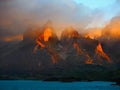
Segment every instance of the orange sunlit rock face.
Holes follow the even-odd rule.
[[[39,45],[41,48],[46,48],[46,46],[44,42],[47,42],[48,41],[51,36],[52,38],[52,32],[51,28],[47,27],[48,28],[44,28],[46,29],[41,33],[39,35],[36,39],[36,44],[37,44],[34,49],[33,52],[36,53],[38,49]]]
[[[48,41],[51,36],[52,36],[52,32],[51,28],[46,28],[43,34],[44,36],[44,41]]]
[[[44,49],[45,47],[46,49],[44,50],[48,50],[46,51],[50,54],[51,58],[53,64],[56,64],[60,58],[58,54],[56,53],[55,52],[55,51],[48,47],[39,40],[36,40],[36,44],[37,44],[34,49],[33,52],[34,53],[36,53],[38,49],[39,46]]]
[[[75,43],[74,41],[73,46],[77,51],[78,54],[81,54],[82,52],[82,50],[80,48],[78,43],[76,41]]]
[[[109,62],[111,62],[111,60],[109,56],[103,51],[101,43],[100,42],[97,46],[95,51],[97,52],[95,53],[104,58]]]
[[[49,41],[49,38],[53,36],[53,33],[51,28],[47,27],[43,30],[43,33],[42,31],[36,39],[36,46],[34,48],[33,53],[36,53],[38,51],[38,47],[40,47],[44,50],[48,52],[51,58],[53,64],[56,64],[60,58],[60,57],[53,49],[49,47],[50,46],[46,44],[49,44],[45,42]]]
[[[89,59],[85,61],[85,64],[93,64],[93,61]]]
[[[93,61],[90,56],[86,53],[85,56],[86,54],[87,60],[86,59],[85,64],[93,64]]]
[[[18,41],[22,41],[23,39],[23,35],[15,35],[13,36],[7,36],[2,38],[2,41],[7,42]]]
[[[81,55],[81,54],[85,56],[87,59],[85,62],[85,64],[93,64],[93,60],[91,58],[88,54],[88,53],[85,52],[80,49],[82,48],[80,48],[78,43],[76,41],[75,43],[74,41],[73,46],[76,50],[79,55]]]

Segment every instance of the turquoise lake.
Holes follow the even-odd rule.
[[[115,85],[111,85],[116,83],[114,82],[104,82],[100,81],[84,82],[64,82],[66,83],[62,82],[49,82],[29,80],[0,80],[0,90],[120,90],[120,86]]]

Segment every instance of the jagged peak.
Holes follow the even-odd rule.
[[[80,36],[77,30],[76,31],[73,27],[69,27],[67,28],[63,31],[61,35],[61,39],[65,39],[78,38]]]

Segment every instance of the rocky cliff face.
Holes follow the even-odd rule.
[[[50,72],[54,72],[53,74],[53,76],[55,72],[60,74],[61,70],[64,75],[67,71],[74,72],[73,75],[76,71],[77,72],[84,70],[88,70],[89,72],[89,68],[87,66],[87,65],[91,65],[90,68],[91,70],[94,65],[96,69],[97,67],[98,66],[105,67],[113,65],[117,63],[120,63],[118,59],[120,59],[119,51],[115,52],[112,51],[116,50],[120,50],[119,47],[119,43],[114,43],[113,46],[109,45],[104,42],[89,38],[84,37],[77,32],[77,31],[72,28],[68,28],[65,30],[63,32],[60,40],[58,39],[56,34],[51,24],[47,24],[41,28],[33,30],[27,30],[24,34],[24,39],[22,42],[15,44],[8,49],[2,48],[1,54],[0,59],[1,57],[0,64],[0,72],[1,74],[10,72],[9,73],[11,74],[16,72],[19,73],[24,73],[22,72],[28,73],[41,72],[41,73],[46,75],[50,74]],[[81,69],[81,67],[83,68],[84,66],[84,69]],[[108,69],[112,69],[114,68],[110,68]],[[97,70],[98,69],[94,70],[97,71]],[[8,53],[5,52],[10,52]],[[117,44],[117,48],[116,46]]]

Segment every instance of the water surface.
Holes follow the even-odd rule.
[[[110,84],[115,84],[115,82],[104,82],[100,81],[88,82],[70,82],[66,83],[65,81],[65,83],[61,82],[47,82],[39,81],[23,80],[13,80],[15,81],[9,80],[6,81],[0,80],[0,90],[120,90],[120,86],[112,85]]]

